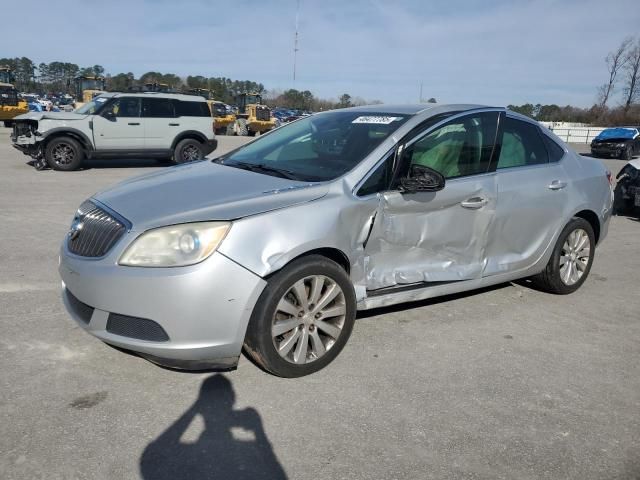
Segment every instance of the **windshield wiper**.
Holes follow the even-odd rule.
[[[244,162],[236,162],[232,163],[223,163],[223,165],[239,168],[255,172],[273,173],[280,177],[285,178],[292,180],[303,181],[295,173],[289,170],[273,167],[263,164],[255,164]]]

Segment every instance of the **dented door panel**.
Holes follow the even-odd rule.
[[[425,282],[442,282],[475,279],[481,276],[486,260],[485,249],[488,233],[495,215],[497,191],[495,173],[450,180],[442,191],[412,193],[388,192],[382,195],[375,221],[365,249],[366,286],[369,291],[396,286]],[[465,209],[463,202],[483,199],[483,205]]]

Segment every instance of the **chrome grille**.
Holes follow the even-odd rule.
[[[69,251],[77,255],[87,257],[101,257],[107,254],[112,247],[122,236],[126,230],[125,224],[101,208],[88,201],[82,204],[77,212],[68,235],[68,239],[67,243]]]

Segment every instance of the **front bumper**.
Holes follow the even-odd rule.
[[[123,248],[115,248],[107,257],[97,260],[75,256],[68,251],[65,242],[61,250],[59,272],[62,279],[62,297],[68,312],[78,325],[104,342],[139,354],[154,362],[168,367],[192,370],[234,368],[240,356],[246,330],[253,308],[266,283],[264,280],[217,252],[200,264],[186,267],[160,268],[125,267],[117,265],[117,259]],[[164,330],[166,337],[156,334]]]
[[[594,156],[604,157],[617,158],[621,156],[623,151],[623,148],[601,147],[597,147],[591,146],[591,154]]]

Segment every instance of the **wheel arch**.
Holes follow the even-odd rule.
[[[345,253],[339,249],[334,247],[322,247],[308,250],[291,258],[284,264],[281,267],[270,272],[266,275],[265,279],[269,278],[296,260],[313,255],[319,255],[333,261],[343,268],[348,275],[350,274],[351,266],[349,259]]]
[[[601,227],[599,218],[597,214],[591,210],[586,209],[578,212],[573,215],[575,217],[581,218],[587,221],[591,226],[593,230],[595,239],[595,244],[597,245],[599,241],[600,237]]]
[[[87,135],[82,132],[78,130],[67,128],[56,128],[46,132],[46,135],[43,140],[43,148],[45,148],[48,143],[53,140],[62,137],[69,137],[79,142],[83,149],[87,152],[94,150],[93,145],[91,141]]]
[[[172,144],[171,149],[174,150],[179,142],[186,139],[193,139],[203,144],[207,144],[208,138],[201,132],[192,130],[182,132],[176,136]]]

